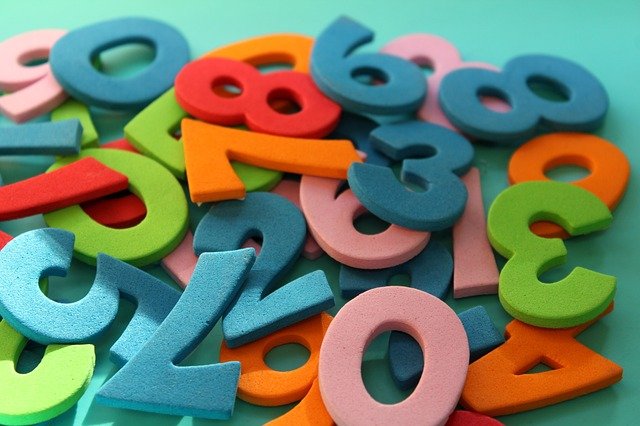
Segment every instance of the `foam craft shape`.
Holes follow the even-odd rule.
[[[229,347],[236,347],[258,339],[297,322],[317,314],[334,306],[333,294],[323,271],[313,271],[274,290],[273,288],[291,268],[298,258],[305,238],[306,228],[302,213],[290,202],[277,194],[257,192],[248,194],[244,201],[230,201],[213,206],[200,222],[194,235],[194,246],[196,254],[235,249],[251,237],[262,237],[262,249],[236,302],[223,319],[222,329],[225,341]]]
[[[141,155],[119,150],[107,149],[85,149],[76,157],[68,157],[57,161],[50,169],[51,170],[87,157],[93,158],[121,173],[129,177],[129,190],[143,201],[148,212],[145,217],[138,225],[125,229],[117,229],[109,228],[96,222],[78,206],[73,206],[44,215],[45,223],[52,227],[69,230],[77,236],[73,254],[80,260],[89,264],[95,264],[98,253],[102,252],[116,258],[137,266],[145,266],[158,261],[171,252],[182,241],[188,226],[188,214],[187,203],[182,187],[171,173],[154,161]]]
[[[115,319],[118,309],[119,298],[123,297],[135,303],[136,310],[128,327],[111,349],[111,358],[118,364],[123,364],[134,355],[155,330],[178,300],[180,293],[156,278],[134,267],[103,254],[99,255],[96,278],[88,294],[79,301],[72,303],[59,303],[48,298],[37,286],[41,276],[64,275],[70,266],[74,236],[67,231],[45,228],[24,233],[12,240],[0,253],[0,268],[3,272],[0,293],[0,315],[25,337],[43,344],[62,343],[79,343],[95,341],[105,332]]]
[[[494,294],[498,292],[499,273],[491,246],[488,239],[486,229],[486,220],[481,187],[480,171],[476,168],[472,167],[461,179],[465,185],[468,193],[467,203],[464,212],[458,221],[454,224],[452,233],[454,265],[453,286],[453,294],[455,298],[460,298],[479,295]]]
[[[0,221],[16,219],[42,213],[50,212],[113,193],[125,189],[129,183],[126,176],[108,167],[93,159],[86,159],[73,164],[68,165],[50,173],[42,174],[8,185],[0,186],[0,199],[4,200],[0,209]]]
[[[54,123],[49,122],[24,124],[19,126],[0,127],[0,154],[5,155],[68,155],[77,154],[80,149],[80,136],[82,129],[78,120],[67,120]]]
[[[144,204],[135,194],[125,191],[120,193],[111,195],[110,197],[90,201],[81,205],[82,209],[95,221],[105,226],[119,229],[132,227],[140,223],[145,217],[147,212]],[[139,152],[124,139],[120,139],[101,145],[101,148],[110,149],[119,149],[135,153]]]
[[[600,318],[588,322],[575,327],[563,329],[547,329],[535,327],[515,320],[506,325],[506,342],[485,356],[470,365],[461,400],[463,407],[491,416],[506,415],[543,407],[578,397],[607,387],[621,380],[623,372],[621,367],[578,342],[575,337]],[[541,362],[549,366],[553,370],[537,373],[526,373]],[[613,309],[611,305],[601,316],[608,314]]]
[[[302,211],[300,199],[300,182],[298,181],[287,179],[283,179],[270,191],[285,198],[294,204],[298,209]],[[317,242],[309,232],[307,232],[302,254],[307,259],[314,260],[320,257],[324,252]]]
[[[151,338],[133,358],[98,391],[95,401],[108,406],[182,416],[190,416],[214,419],[228,419],[232,416],[240,372],[240,363],[233,362],[196,366],[178,366],[208,334],[222,315],[233,302],[255,259],[252,248],[222,253],[205,253],[201,255],[191,280],[178,302]]]
[[[387,157],[379,151],[374,148],[369,136],[372,131],[379,126],[376,122],[365,117],[347,112],[343,112],[337,126],[329,136],[332,139],[349,139],[354,143],[358,150],[366,154],[366,163],[384,166],[391,166],[391,159]]]
[[[346,303],[330,324],[321,347],[318,376],[321,395],[328,412],[337,424],[359,425],[420,424],[444,424],[455,408],[464,384],[469,358],[469,349],[464,328],[451,308],[437,298],[417,289],[393,286],[377,288],[366,292]],[[398,330],[409,334],[417,340],[425,355],[425,369],[415,390],[404,400],[396,404],[381,404],[370,396],[365,387],[361,375],[361,361],[368,345],[378,334],[391,330]]]
[[[89,109],[86,105],[73,99],[68,99],[51,112],[51,121],[57,121],[73,119],[79,120],[82,126],[82,132],[81,145],[83,148],[92,147],[98,147],[98,134],[91,117]]]
[[[339,282],[342,298],[350,299],[366,291],[389,284],[395,284],[389,280],[398,275],[403,274],[409,275],[412,287],[422,290],[443,300],[448,292],[454,266],[452,258],[446,248],[436,240],[430,240],[427,246],[416,256],[404,263],[391,267],[375,270],[366,270],[353,268],[342,264],[340,269]]]
[[[527,323],[541,327],[556,328],[570,327],[581,324],[600,315],[612,301],[616,288],[616,278],[580,267],[574,268],[572,272],[561,280],[553,283],[543,283],[537,277],[548,270],[565,262],[568,251],[561,239],[549,239],[536,236],[528,229],[531,223],[541,220],[547,220],[559,224],[572,235],[583,235],[607,228],[612,220],[611,213],[603,202],[587,190],[565,183],[550,181],[534,181],[511,186],[498,195],[491,205],[488,215],[488,234],[492,247],[508,260],[501,271],[499,282],[499,298],[504,309],[515,318]]]
[[[373,31],[348,17],[340,17],[323,30],[314,43],[311,58],[311,74],[317,86],[328,96],[342,106],[344,110],[360,114],[364,113],[382,115],[400,115],[416,111],[424,100],[426,93],[426,85],[422,72],[419,67],[412,63],[390,55],[378,53],[350,54],[355,50],[373,40]],[[371,84],[358,81],[359,77],[375,80]],[[383,84],[373,84],[376,80],[382,81]]]
[[[441,37],[429,34],[409,34],[395,39],[388,43],[381,49],[382,53],[394,55],[415,63],[420,66],[425,66],[433,70],[432,74],[427,79],[427,95],[417,114],[418,119],[446,127],[452,130],[456,130],[443,113],[438,103],[440,82],[449,73],[458,69],[471,67],[499,71],[495,66],[480,62],[463,62],[459,52],[453,44]],[[506,111],[510,108],[502,102],[493,99],[484,103],[495,110]]]
[[[424,367],[422,351],[417,343],[407,334],[393,331],[390,336],[388,357],[391,374],[397,386],[404,390],[412,388],[418,383]],[[494,325],[485,308],[481,306],[477,306],[459,313],[458,316],[465,330],[468,339],[471,361],[476,360],[504,342],[504,338]]]
[[[446,422],[445,426],[503,426],[503,423],[493,418],[475,412],[460,410],[455,410]]]
[[[344,179],[351,163],[361,161],[351,142],[347,140],[326,140],[291,138],[250,132],[208,124],[185,118],[182,123],[183,143],[191,201],[206,202],[245,198],[246,191],[243,183],[234,172],[230,165],[230,160],[237,160],[241,162],[286,172]]]
[[[462,69],[451,72],[441,82],[439,96],[440,106],[452,124],[467,135],[501,144],[511,144],[524,141],[542,132],[567,131],[578,131],[591,132],[601,127],[609,105],[608,95],[600,82],[588,70],[573,62],[559,57],[544,55],[523,55],[510,60],[500,72],[483,69]],[[510,111],[494,111],[481,102],[481,96],[498,98],[510,104]],[[537,85],[562,95],[566,100],[556,101],[543,98],[531,89]]]
[[[3,320],[0,323],[0,392],[3,396],[0,400],[0,423],[7,425],[33,424],[47,421],[61,414],[74,406],[83,394],[93,375],[95,360],[94,346],[89,344],[81,345],[47,345],[44,355],[34,370],[26,374],[16,373],[15,366],[28,340],[10,327],[7,321]]]
[[[175,89],[176,99],[183,109],[192,116],[210,123],[228,126],[245,124],[252,131],[290,137],[321,138],[329,134],[337,125],[341,110],[339,106],[327,97],[317,88],[308,74],[294,71],[279,71],[263,74],[253,66],[244,62],[225,58],[203,58],[185,65],[175,79]],[[273,103],[279,100],[290,100],[300,106],[300,110],[290,114],[280,112],[274,108]],[[215,87],[230,84],[241,88],[241,92],[235,96],[224,95],[215,91]]]
[[[332,426],[335,424],[332,419],[325,406],[321,396],[318,380],[315,379],[310,389],[302,400],[292,409],[281,416],[266,423],[265,426],[280,426],[301,425]]]
[[[289,326],[260,339],[237,348],[229,348],[223,341],[220,351],[220,362],[236,360],[242,364],[242,370],[238,386],[238,397],[247,402],[262,406],[279,406],[302,400],[308,392],[317,377],[319,353],[323,338],[332,318],[325,312]],[[289,343],[296,343],[305,347],[310,353],[309,359],[302,366],[290,371],[279,371],[271,369],[264,360],[269,351],[278,346]]]
[[[528,181],[545,181],[550,179],[544,174],[555,167],[566,165],[573,165],[585,168],[589,171],[589,175],[572,183],[591,192],[597,196],[613,211],[624,195],[630,176],[630,164],[624,153],[617,147],[608,141],[595,135],[576,133],[553,133],[532,139],[515,150],[509,162],[508,169],[509,183],[513,184]],[[539,236],[565,238],[569,236],[562,228],[550,222],[539,222],[532,224],[531,230]]]
[[[393,224],[385,230],[376,234],[363,234],[354,227],[354,220],[367,213],[367,209],[358,200],[351,190],[347,189],[336,197],[343,180],[324,178],[305,175],[301,178],[300,191],[301,205],[311,232],[317,242],[329,256],[341,263],[355,268],[366,269],[374,269],[387,268],[407,262],[421,252],[430,240],[430,233],[411,230]]]
[[[358,199],[371,213],[388,222],[408,228],[421,231],[436,231],[451,227],[463,213],[467,200],[467,191],[459,176],[465,174],[470,167],[474,154],[474,149],[464,137],[446,128],[416,120],[402,123],[383,125],[374,130],[371,135],[375,147],[394,160],[402,160],[401,180],[420,186],[425,192],[417,192],[407,189],[395,176],[390,168],[367,164],[353,164],[348,173],[348,178],[351,189]],[[423,155],[427,158],[408,158]]]
[[[177,73],[190,59],[188,43],[182,34],[167,24],[153,19],[128,17],[103,21],[73,30],[61,37],[51,49],[50,56],[51,68],[56,79],[71,96],[88,105],[109,109],[124,110],[140,110],[170,88]],[[92,60],[105,50],[130,43],[143,43],[153,48],[155,55],[151,63],[134,75],[124,78],[110,76],[99,71],[93,65]]]
[[[187,285],[192,275],[198,260],[198,256],[195,255],[193,244],[193,234],[188,229],[183,240],[175,249],[175,250],[162,259],[161,264],[163,268],[180,287],[185,288]]]
[[[51,48],[67,31],[59,29],[42,29],[23,33],[0,42],[0,91],[10,92],[0,96],[0,112],[15,122],[23,122],[48,112],[64,101],[68,96],[52,74],[49,62],[33,66],[24,65],[32,60],[47,57]]]
[[[144,154],[159,162],[180,179],[185,179],[185,164],[182,146],[172,135],[173,131],[178,128],[182,119],[188,116],[176,101],[173,87],[155,100],[124,127],[125,136]],[[256,67],[276,63],[284,63],[291,64],[294,71],[307,72],[313,39],[299,34],[275,34],[252,38],[218,48],[207,53],[202,57],[220,57],[243,61]],[[266,190],[270,189],[268,183],[272,183],[271,188],[282,176],[278,173],[248,166],[240,169],[235,162],[234,168],[248,188]],[[262,184],[250,184],[249,180],[256,180]]]

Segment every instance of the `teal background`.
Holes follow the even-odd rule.
[[[617,144],[628,156],[632,165],[632,176],[626,196],[615,212],[613,225],[607,231],[567,241],[569,252],[568,263],[545,274],[543,279],[551,282],[561,278],[578,265],[619,277],[615,311],[579,336],[577,340],[624,367],[624,380],[610,388],[564,403],[499,419],[508,424],[636,424],[640,369],[637,359],[639,342],[637,308],[640,296],[637,241],[640,236],[638,182],[640,119],[640,2],[636,1],[456,1],[333,1],[313,2],[291,1],[102,1],[22,1],[0,3],[0,40],[30,30],[44,28],[73,28],[113,17],[132,15],[153,17],[169,22],[185,34],[195,57],[215,47],[256,35],[277,32],[297,32],[315,36],[338,15],[347,14],[376,31],[376,40],[363,50],[376,50],[389,41],[404,34],[422,32],[441,35],[455,44],[466,60],[481,61],[501,66],[513,56],[529,53],[546,53],[566,57],[590,69],[602,82],[610,94],[611,106],[605,125],[596,133]],[[116,325],[97,345],[97,366],[92,382],[76,408],[49,422],[54,425],[79,424],[138,424],[169,425],[212,424],[217,422],[157,415],[108,408],[93,403],[93,396],[102,383],[117,370],[108,359],[108,349],[125,327],[134,309],[124,301]],[[478,147],[475,163],[481,169],[486,209],[497,194],[507,186],[506,167],[512,149]],[[384,357],[386,342],[384,335],[374,342],[363,363],[365,382],[375,396],[386,402],[397,401],[403,396],[393,387]],[[76,261],[66,278],[51,278],[51,296],[61,301],[78,300],[88,291],[95,273],[93,268]],[[41,172],[54,160],[50,157],[0,157],[0,172],[8,184]],[[238,400],[231,424],[261,424],[289,410],[294,405],[272,408],[256,407]],[[485,305],[500,330],[510,320],[494,295],[447,301],[458,311],[480,304]],[[131,115],[93,111],[102,143],[118,137]],[[325,256],[314,262],[300,260],[290,276],[297,276],[317,268],[325,270],[336,295],[337,308],[345,303],[339,296],[336,263]],[[218,326],[188,359],[187,363],[215,363],[220,342],[220,331]],[[45,224],[40,216],[0,223],[0,228],[14,235]],[[304,360],[304,352],[296,348],[286,348],[271,356],[278,365],[290,367]],[[192,228],[207,209],[192,207]],[[172,282],[159,266],[148,271],[168,282]],[[11,125],[7,119],[0,119],[0,126]],[[576,177],[569,172],[564,178]]]

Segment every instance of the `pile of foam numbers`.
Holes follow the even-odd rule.
[[[0,237],[0,424],[29,424],[49,420],[71,408],[85,392],[94,372],[96,342],[113,325],[121,297],[135,303],[135,314],[110,350],[110,361],[120,368],[98,390],[94,402],[123,409],[214,419],[231,419],[236,398],[261,406],[298,405],[269,424],[450,424],[501,424],[492,418],[538,408],[591,393],[622,380],[622,368],[576,341],[575,336],[613,310],[616,278],[580,267],[552,286],[539,280],[541,273],[565,262],[567,252],[563,239],[606,229],[628,183],[630,168],[625,155],[612,143],[591,134],[604,123],[609,97],[596,77],[577,63],[558,57],[542,55],[515,56],[500,69],[490,64],[463,62],[455,46],[435,35],[411,34],[391,41],[378,53],[353,52],[373,39],[373,31],[345,16],[332,22],[315,39],[297,34],[266,35],[219,47],[192,61],[186,39],[168,24],[144,18],[121,18],[67,31],[46,29],[20,34],[0,43],[0,111],[18,124],[49,112],[51,120],[0,127],[0,152],[4,155],[56,155],[48,172],[0,187],[0,218],[5,221],[42,213],[48,227]],[[360,372],[363,355],[373,338],[389,330],[388,364],[397,387],[414,390],[400,403],[383,405],[367,392]],[[511,186],[496,197],[485,216],[479,170],[473,167],[474,148],[471,142],[513,147],[507,171]],[[150,65],[127,79],[100,73],[99,52],[136,41],[152,46],[156,54]],[[71,304],[47,298],[48,276],[65,275],[73,258],[96,267],[95,279],[87,295]],[[347,302],[334,317],[324,312],[334,306],[334,296],[324,271],[318,270],[282,284],[282,280],[301,256],[314,260],[325,253],[340,264],[339,287]],[[456,299],[494,293],[513,320],[500,332],[482,305],[457,314],[444,302],[451,282]],[[139,112],[124,128],[124,139],[100,145],[88,108]],[[290,371],[274,371],[263,361],[268,350],[287,343],[300,343],[311,353],[305,365]],[[180,365],[219,321],[223,321],[219,363],[196,366]],[[38,366],[27,374],[16,373],[16,363],[29,340],[48,346]],[[590,175],[572,184],[548,180],[545,171],[566,164],[588,168]],[[187,181],[191,203],[213,203],[192,234],[189,229],[189,203],[180,181]],[[368,213],[391,225],[377,234],[360,233],[353,221]],[[184,291],[180,291],[141,269],[159,262]],[[552,86],[565,97],[559,103],[539,96],[531,86]],[[430,233],[451,231],[452,253]],[[409,274],[412,287],[387,285],[397,274]],[[293,69],[264,72],[259,67],[288,62]],[[522,374],[542,362],[553,371]],[[426,63],[436,71],[427,80],[419,67]],[[45,55],[49,62],[29,67],[24,63]],[[492,248],[507,260],[499,272]]]

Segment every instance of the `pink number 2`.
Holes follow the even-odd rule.
[[[427,81],[428,90],[426,98],[417,115],[421,120],[426,121],[456,130],[443,113],[440,108],[438,101],[439,88],[441,80],[450,72],[457,69],[471,67],[498,70],[494,65],[478,62],[463,62],[456,47],[446,40],[438,36],[427,34],[411,34],[394,39],[380,50],[385,53],[401,57],[422,66],[429,66],[434,71]],[[485,103],[497,111],[504,111],[510,109],[505,103],[500,101],[491,99]]]
[[[67,95],[55,79],[48,63],[31,66],[26,65],[29,61],[47,57],[51,48],[67,31],[56,29],[41,29],[20,34],[0,42],[0,90],[6,93],[0,97],[0,112],[16,122],[22,122],[50,111],[64,101]]]

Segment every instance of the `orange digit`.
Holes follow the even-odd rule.
[[[332,319],[330,315],[323,313],[285,328],[251,343],[235,348],[229,348],[223,341],[220,352],[220,362],[236,360],[241,362],[242,368],[237,394],[240,399],[260,406],[276,406],[301,401],[294,409],[268,423],[272,425],[305,424],[332,425],[333,421],[326,410],[320,394],[317,378],[319,354],[324,335]],[[265,363],[264,358],[269,351],[275,347],[290,343],[299,343],[310,351],[309,360],[302,366],[290,371],[277,371],[272,369]]]
[[[508,168],[509,184],[515,184],[528,181],[540,181],[551,180],[544,174],[553,168],[564,165],[574,165],[588,169],[590,174],[584,178],[571,183],[574,185],[590,191],[604,202],[610,210],[614,209],[624,195],[630,176],[630,166],[627,158],[619,148],[604,139],[590,134],[574,133],[553,133],[535,138],[519,147],[511,157]],[[531,227],[532,231],[539,236],[565,238],[569,236],[561,227],[550,222],[536,222]]]
[[[462,393],[461,402],[464,407],[490,416],[507,415],[542,407],[561,402],[605,388],[621,380],[623,371],[621,367],[578,342],[575,337],[600,318],[613,310],[613,303],[607,310],[596,319],[575,327],[563,329],[548,329],[535,327],[516,320],[508,324],[506,328],[507,341],[502,345],[469,366],[466,382]],[[554,369],[549,371],[538,373],[526,374],[530,369],[543,362]]]

